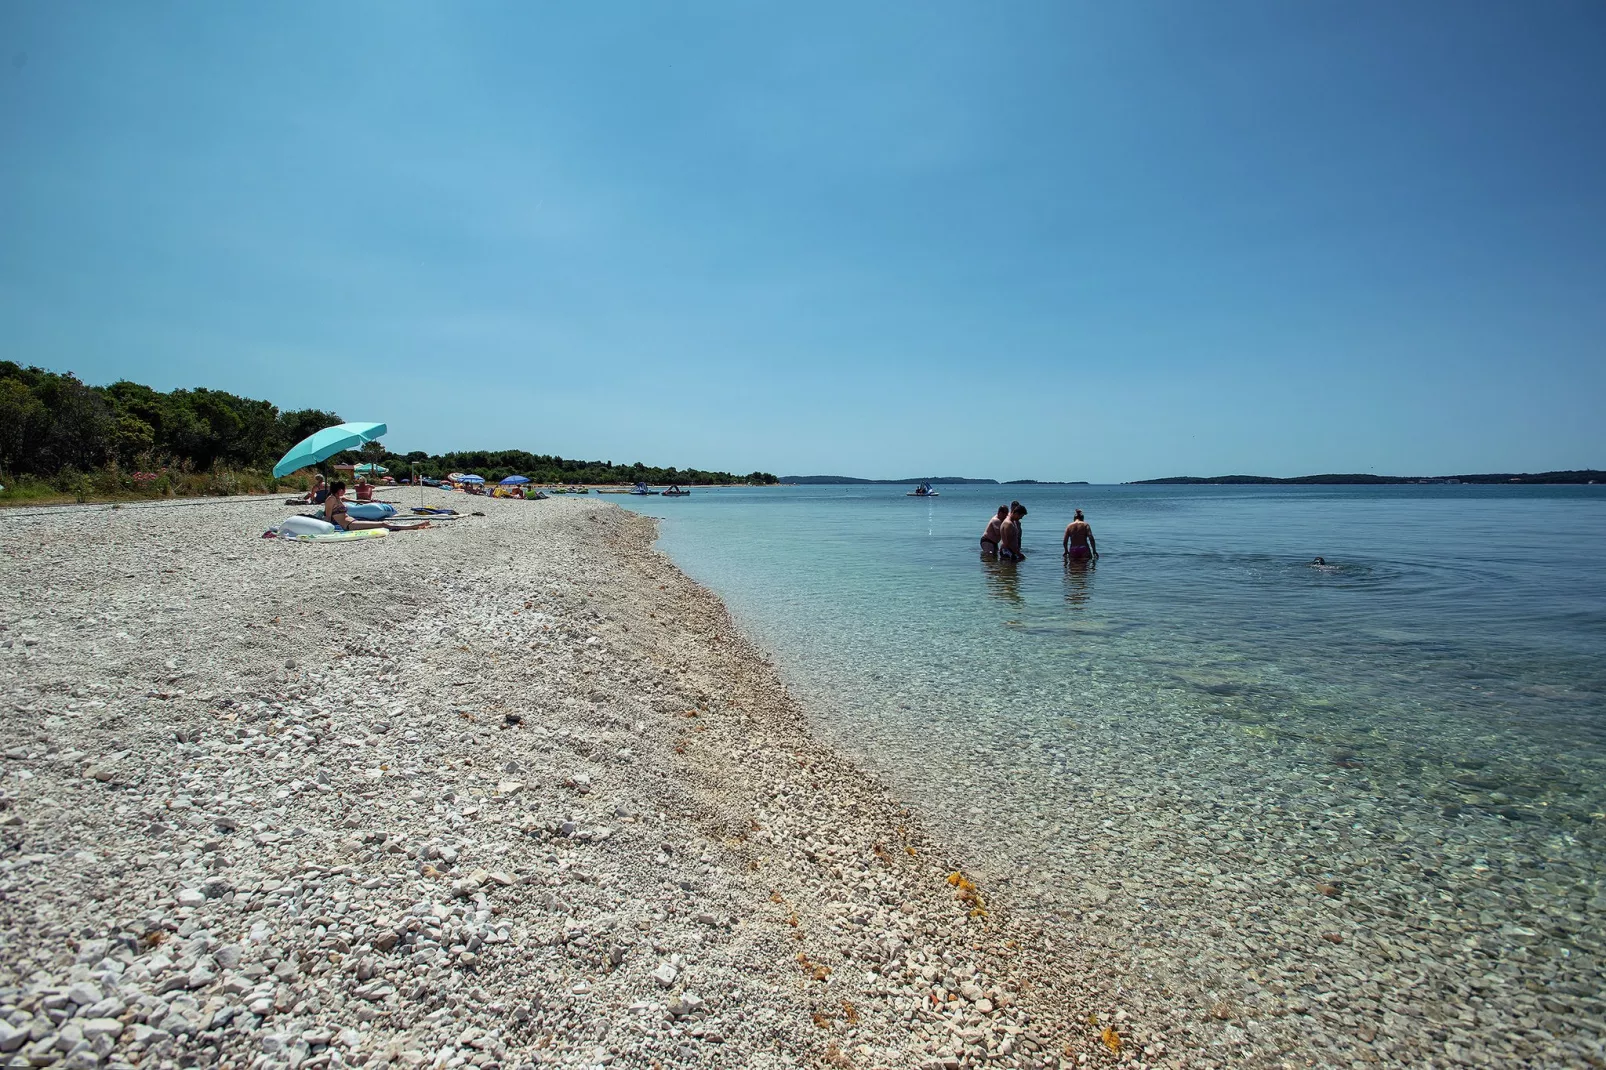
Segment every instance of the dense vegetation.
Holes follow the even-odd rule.
[[[162,391],[124,380],[103,387],[87,385],[72,376],[0,360],[0,482],[9,485],[8,497],[45,497],[53,493],[108,497],[124,494],[222,494],[273,489],[278,483],[270,475],[273,464],[295,443],[323,427],[342,422],[337,413],[313,409],[282,411],[269,402],[206,389]],[[512,473],[541,482],[633,483],[637,481],[693,483],[775,482],[774,476],[759,472],[746,475],[584,461],[513,451],[397,455],[372,442],[360,452],[330,458],[328,462],[377,461],[399,476],[414,470],[437,478],[454,471],[474,472],[494,481]]]
[[[114,464],[126,468],[174,463],[196,471],[219,465],[238,468],[270,468],[290,445],[323,427],[341,421],[336,414],[312,409],[282,412],[268,402],[242,398],[225,392],[202,389],[164,392],[123,380],[106,387],[86,386],[70,373],[59,374],[0,360],[0,472],[51,477],[65,470],[92,471]]]

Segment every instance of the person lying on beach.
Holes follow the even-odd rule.
[[[1022,530],[1021,521],[1027,513],[1026,508],[1017,501],[1013,501],[1010,507],[1009,513],[1001,525],[1000,530],[1001,541],[999,555],[1002,560],[1011,561],[1025,560],[1022,548]]]
[[[394,532],[429,528],[430,524],[427,520],[420,524],[399,525],[378,521],[363,521],[352,518],[347,512],[343,498],[346,487],[343,481],[336,481],[329,487],[329,495],[324,504],[324,519],[328,522],[349,531],[383,529]]]
[[[1009,507],[1000,504],[994,517],[990,518],[980,539],[980,547],[982,552],[988,554],[996,554],[999,549],[1002,525],[1009,514]]]
[[[1076,509],[1072,521],[1066,528],[1062,542],[1065,557],[1073,561],[1089,560],[1097,555],[1096,544],[1090,525],[1085,521],[1082,510]]]

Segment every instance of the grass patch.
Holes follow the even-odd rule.
[[[0,479],[0,507],[37,506],[155,500],[171,498],[222,497],[244,494],[258,494],[306,490],[306,477],[280,480],[265,472],[217,468],[201,472],[191,472],[169,468],[152,471],[134,471],[110,467],[92,472],[64,471],[49,479],[27,476]]]

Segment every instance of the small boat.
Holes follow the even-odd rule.
[[[655,495],[660,492],[650,490],[644,482],[637,482],[633,488],[628,492],[633,495]]]
[[[923,497],[929,497],[940,496],[938,492],[933,489],[929,481],[922,481],[915,490],[906,494],[906,496]]]
[[[677,485],[673,485],[662,492],[662,496],[688,496],[690,492],[681,488]]]

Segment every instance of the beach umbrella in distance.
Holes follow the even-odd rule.
[[[520,475],[510,475],[500,481],[502,485],[515,485],[530,483],[530,478]]]
[[[483,484],[485,481],[484,477],[472,474],[458,476],[455,482]]]
[[[381,465],[374,463],[363,463],[355,466],[354,471],[358,473],[371,474],[388,474],[388,469]]]
[[[387,425],[383,423],[361,422],[348,422],[325,428],[307,437],[290,449],[273,468],[273,476],[277,478],[317,463],[345,450],[354,449],[387,433]]]

